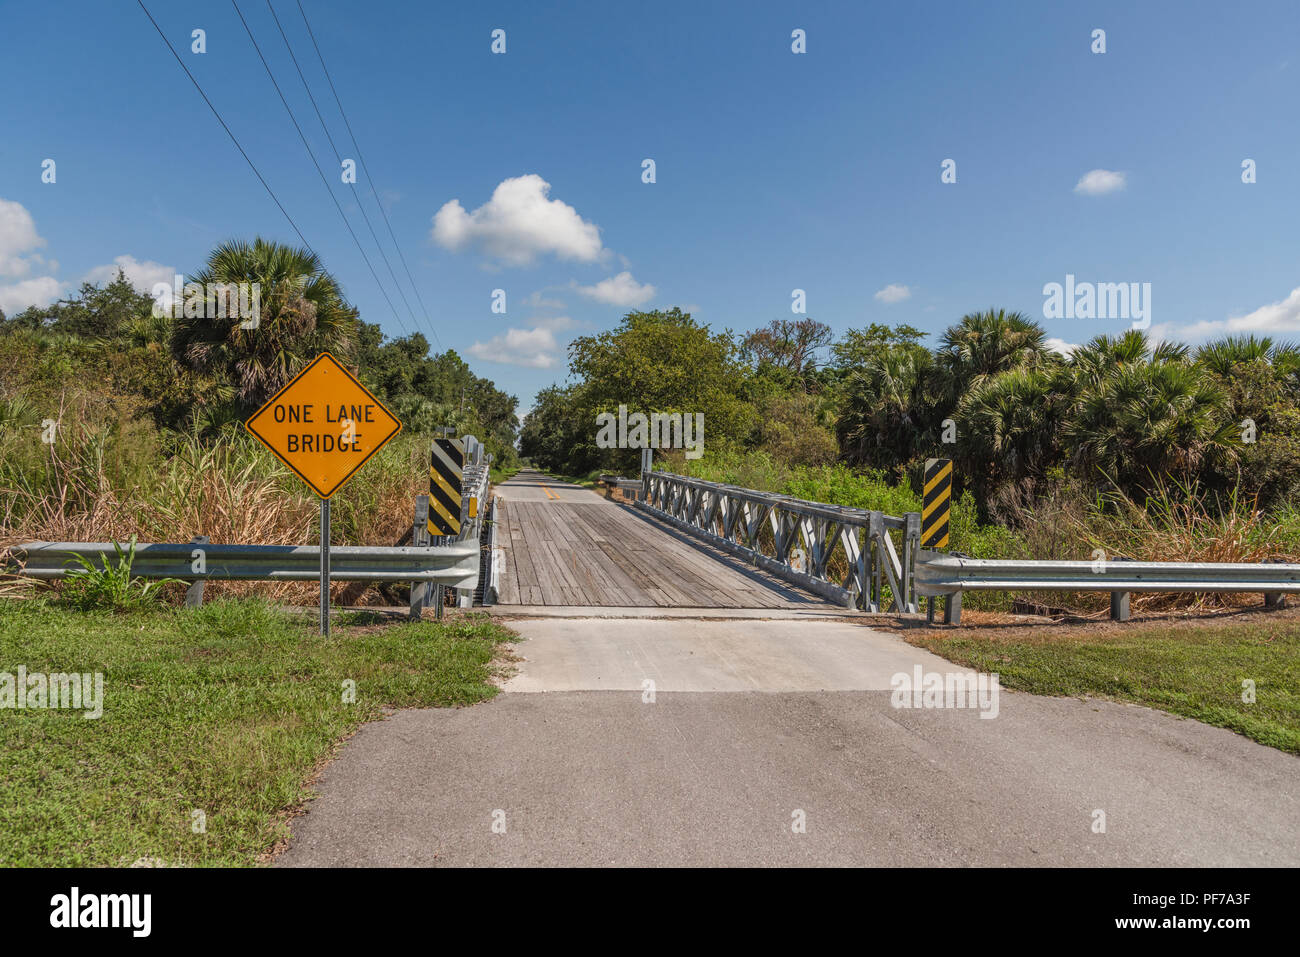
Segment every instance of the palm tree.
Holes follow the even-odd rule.
[[[1230,378],[1235,366],[1239,363],[1263,362],[1273,364],[1276,356],[1286,361],[1294,358],[1296,347],[1292,344],[1283,343],[1276,346],[1270,336],[1259,337],[1252,334],[1243,336],[1228,336],[1202,346],[1196,351],[1195,362],[1222,378]]]
[[[1007,483],[1025,487],[1026,492],[1056,464],[1060,454],[1059,437],[1062,422],[1074,401],[1075,380],[1064,366],[1016,369],[983,379],[963,396],[956,410],[956,418],[961,424],[956,455],[963,476],[989,492]]]
[[[954,408],[963,394],[987,378],[1015,368],[1032,367],[1055,361],[1055,356],[1046,345],[1046,336],[1043,328],[1022,313],[991,309],[982,313],[968,314],[944,333],[936,356],[941,388],[949,409]]]
[[[890,348],[870,357],[850,375],[844,386],[845,404],[836,424],[841,450],[850,463],[886,468],[898,468],[909,460],[925,426],[925,412],[928,407],[923,392],[932,368],[932,359],[927,349],[913,346]]]
[[[260,289],[260,311],[255,327],[233,314],[224,318],[176,316],[170,346],[177,360],[198,372],[225,376],[236,387],[238,403],[246,409],[258,407],[322,350],[348,356],[353,345],[358,324],[356,310],[345,301],[338,281],[325,270],[314,252],[256,238],[252,244],[237,239],[219,245],[191,281],[206,284],[256,283]]]
[[[1098,471],[1122,488],[1142,488],[1172,475],[1187,481],[1212,453],[1232,451],[1236,445],[1236,427],[1227,413],[1225,394],[1194,365],[1177,361],[1127,363],[1115,366],[1097,382],[1086,385],[1062,434],[1076,464],[1086,473]]]
[[[1094,388],[1120,368],[1147,363],[1186,362],[1189,348],[1182,344],[1164,340],[1153,348],[1144,332],[1136,330],[1129,330],[1120,336],[1099,335],[1085,345],[1078,348],[1071,354],[1069,364],[1078,380],[1087,387]]]

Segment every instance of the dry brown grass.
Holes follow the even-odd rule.
[[[195,441],[183,442],[141,481],[124,488],[114,475],[111,462],[92,436],[71,436],[64,445],[49,449],[37,481],[14,481],[0,488],[0,548],[30,541],[104,541],[183,542],[204,534],[214,543],[301,544],[318,540],[318,500],[274,457],[240,436],[205,446]],[[333,544],[393,544],[411,524],[415,494],[428,490],[420,440],[406,437],[378,454],[332,501]],[[257,593],[281,602],[309,604],[315,600],[317,586],[310,583],[210,582],[205,593],[213,596]],[[30,586],[11,576],[0,580],[0,594],[30,594]]]

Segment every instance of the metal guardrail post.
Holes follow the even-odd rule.
[[[1279,609],[1286,606],[1286,595],[1281,592],[1263,592],[1264,606],[1267,609]],[[1278,564],[1283,563],[1282,559],[1273,558],[1268,560],[1269,563]]]
[[[920,611],[915,585],[915,560],[919,550],[921,522],[921,512],[909,512],[904,514],[904,535],[903,568],[905,599],[905,609],[910,612]]]
[[[428,495],[418,495],[416,498],[412,531],[412,545],[416,547],[427,546],[430,539],[427,527],[429,500]],[[409,619],[418,621],[422,616],[422,611],[428,600],[429,582],[413,582],[410,589],[410,600]]]
[[[949,625],[960,625],[962,601],[962,594],[960,591],[955,593],[947,595],[944,602],[944,624]]]
[[[1126,591],[1111,591],[1110,596],[1110,619],[1116,621],[1130,621],[1130,594]],[[1133,560],[1125,556],[1111,556],[1110,562],[1129,562]]]
[[[1115,621],[1128,621],[1130,618],[1130,592],[1110,592],[1110,618]]]
[[[198,608],[202,606],[204,594],[204,579],[196,579],[187,589],[184,603],[186,607]],[[191,544],[202,546],[210,545],[210,536],[202,535],[196,535],[191,539]],[[206,568],[206,559],[204,564]]]
[[[653,471],[653,450],[649,448],[643,448],[641,454],[642,501],[648,501],[650,496],[650,477]]]

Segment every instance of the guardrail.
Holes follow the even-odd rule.
[[[320,546],[215,544],[195,543],[136,543],[131,575],[142,578],[174,578],[197,583],[220,580],[320,581]],[[477,540],[429,548],[400,547],[337,546],[330,548],[330,576],[332,580],[440,583],[453,587],[473,587],[479,572],[479,548]],[[119,546],[125,553],[129,543],[33,542],[11,548],[10,557],[18,574],[34,579],[58,579],[84,572],[77,558],[87,559],[99,570],[116,563]],[[201,602],[201,590],[191,594],[189,604]]]
[[[1123,621],[1129,619],[1129,592],[1263,592],[1266,606],[1275,607],[1283,593],[1300,593],[1300,564],[1267,563],[1215,563],[1141,562],[1119,558],[1091,561],[1039,561],[974,559],[961,555],[921,549],[915,563],[916,591],[920,596],[945,596],[945,623],[959,624],[961,592],[975,590],[1020,591],[1056,590],[1065,591],[1107,591],[1111,593],[1111,618]]]
[[[489,504],[485,520],[487,528],[486,544],[483,557],[484,569],[482,601],[483,605],[496,604],[499,596],[499,586],[504,568],[505,560],[504,552],[498,543],[497,507],[496,500],[492,499]]]
[[[463,439],[465,450],[465,461],[462,471],[461,531],[457,541],[473,542],[481,547],[481,542],[486,514],[489,509],[490,468],[493,457],[473,435],[465,435]],[[457,588],[457,605],[462,608],[472,607],[477,580],[475,586]],[[484,554],[479,561],[485,562],[490,560],[490,556]]]
[[[897,517],[882,512],[824,504],[686,477],[666,472],[645,472],[642,477],[643,495],[635,504],[672,525],[845,607],[875,612],[883,610],[918,612],[919,606],[913,580],[914,555],[919,551],[920,512]]]
[[[612,475],[600,475],[599,482],[607,489],[607,495],[611,495],[616,492],[625,499],[636,499],[642,496],[644,489],[644,483],[642,479],[638,479]]]

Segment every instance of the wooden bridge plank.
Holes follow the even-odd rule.
[[[501,544],[507,552],[500,590],[500,604],[654,607],[737,608],[778,608],[826,602],[702,542],[686,541],[665,526],[622,505],[594,499],[590,502],[560,501],[509,501],[508,494],[502,504]]]

